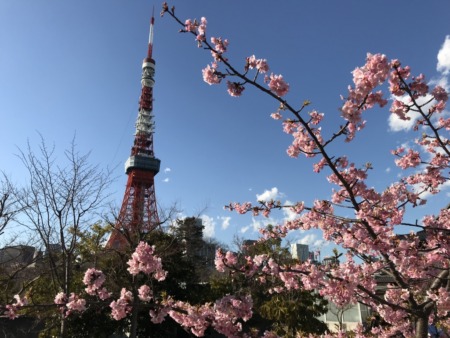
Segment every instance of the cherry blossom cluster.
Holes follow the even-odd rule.
[[[163,270],[161,262],[161,258],[157,257],[154,253],[154,246],[150,246],[146,243],[141,241],[136,248],[130,259],[127,263],[129,266],[128,270],[132,275],[136,275],[142,272],[148,275],[152,275],[156,280],[161,281],[165,279],[167,272]]]
[[[391,73],[389,78],[391,92],[395,97],[394,101],[391,107],[390,111],[398,116],[401,120],[410,120],[409,112],[414,112],[419,113],[419,118],[415,119],[414,130],[418,130],[420,126],[429,127],[433,132],[429,135],[424,133],[421,139],[417,139],[415,142],[426,149],[428,153],[435,153],[437,148],[439,148],[448,154],[448,150],[445,145],[447,138],[441,138],[444,136],[438,134],[438,130],[449,130],[450,119],[443,116],[437,117],[437,124],[434,120],[436,119],[435,114],[440,114],[444,111],[448,98],[448,94],[444,88],[439,85],[435,86],[430,92],[428,86],[425,82],[425,78],[422,73],[418,77],[413,77],[411,82],[407,82],[411,75],[409,67],[401,67],[400,63],[397,59],[391,62],[394,69]],[[429,104],[431,105],[426,112],[425,107]]]
[[[5,306],[6,310],[4,313],[4,315],[8,316],[9,319],[16,319],[18,316],[18,312],[22,307],[27,305],[28,303],[26,297],[20,297],[20,295],[15,295],[14,298],[15,302],[11,304],[8,304]]]
[[[168,313],[171,318],[184,327],[188,329],[196,336],[200,337],[204,335],[206,329],[211,326],[216,331],[228,337],[237,337],[242,330],[242,325],[241,321],[248,321],[252,315],[252,300],[250,296],[239,297],[233,296],[226,296],[216,301],[214,304],[206,304],[198,306],[193,306],[187,303],[179,301],[171,301],[170,305],[172,309]]]
[[[362,120],[362,111],[372,108],[377,103],[381,108],[388,102],[382,96],[382,92],[380,91],[374,93],[373,90],[384,82],[387,78],[389,74],[390,66],[386,56],[381,54],[377,54],[373,55],[368,52],[365,66],[356,68],[353,72],[353,77],[354,87],[349,86],[349,92],[344,104],[341,109],[342,117],[348,121],[347,132],[348,130],[346,141],[350,141],[354,138],[356,131],[361,130],[365,125],[365,121]]]
[[[300,154],[304,154],[307,157],[314,157],[318,152],[318,144],[323,144],[323,139],[321,133],[321,128],[317,128],[313,127],[307,128],[301,123],[289,121],[284,121],[284,128],[285,132],[293,136],[293,140],[291,145],[287,148],[287,153],[290,157],[297,158]]]
[[[111,301],[110,305],[111,310],[112,308],[111,315],[115,320],[120,320],[124,318],[131,312],[133,303],[133,296],[132,292],[127,290],[123,287],[120,294],[120,298],[116,301]]]
[[[98,295],[98,296],[102,301],[110,297],[111,295],[103,285],[106,280],[106,276],[104,275],[102,271],[94,269],[95,268],[91,268],[86,271],[83,279],[83,283],[87,286],[85,289],[86,293],[92,296]]]
[[[437,308],[437,315],[440,316],[447,316],[450,312],[450,292],[448,288],[440,287],[439,289],[435,290],[427,291],[427,294],[428,298],[436,302]]]
[[[76,293],[72,293],[68,296],[63,292],[59,292],[55,297],[54,302],[59,308],[61,312],[66,316],[68,316],[74,312],[83,313],[86,309],[86,300],[80,297]]]
[[[289,85],[284,79],[282,75],[278,75],[270,74],[272,75],[265,77],[265,82],[268,83],[270,90],[280,97],[285,96],[289,91]]]

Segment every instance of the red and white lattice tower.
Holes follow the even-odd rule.
[[[152,57],[153,45],[153,37],[154,15],[151,19],[147,56],[143,61],[141,82],[142,86],[135,134],[134,143],[131,150],[131,154],[125,164],[125,171],[128,176],[125,192],[120,212],[113,231],[105,247],[119,250],[123,250],[130,246],[127,238],[133,241],[139,238],[139,233],[144,233],[152,230],[160,225],[158,214],[154,186],[154,177],[159,172],[160,166],[160,160],[155,158],[153,148],[153,140],[154,124],[152,112],[153,108],[153,92],[155,68],[155,62]]]

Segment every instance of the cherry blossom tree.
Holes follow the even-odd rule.
[[[358,337],[369,336],[386,337],[400,333],[407,337],[426,337],[428,324],[434,323],[443,326],[450,326],[450,281],[449,277],[450,259],[450,211],[445,202],[438,214],[428,215],[417,221],[408,219],[408,211],[426,203],[425,195],[440,193],[442,185],[449,183],[450,143],[449,139],[450,119],[444,112],[448,96],[447,90],[439,85],[430,88],[423,74],[413,75],[411,69],[395,59],[391,60],[383,54],[368,54],[364,65],[353,70],[353,83],[342,98],[341,115],[344,123],[334,130],[326,124],[325,114],[315,110],[307,111],[310,102],[306,99],[300,107],[295,107],[286,99],[290,86],[282,75],[272,72],[266,59],[251,55],[238,67],[225,56],[230,41],[221,37],[207,37],[207,19],[181,21],[175,14],[175,9],[164,3],[161,15],[168,14],[181,26],[180,31],[194,36],[198,46],[211,53],[212,61],[202,71],[204,81],[211,85],[226,83],[228,93],[235,97],[243,95],[247,87],[254,87],[263,95],[270,96],[279,107],[271,117],[280,121],[284,132],[292,136],[292,143],[287,150],[288,156],[296,158],[303,156],[312,161],[314,173],[326,172],[328,182],[335,187],[328,200],[317,200],[311,205],[301,201],[291,205],[282,205],[280,201],[261,202],[255,205],[249,202],[231,204],[226,208],[242,213],[261,214],[267,218],[274,209],[288,208],[298,214],[295,219],[261,231],[263,240],[269,238],[284,238],[290,231],[316,229],[322,230],[324,239],[335,243],[345,250],[345,262],[327,266],[314,264],[310,261],[288,265],[281,265],[263,255],[248,257],[244,265],[238,263],[237,257],[231,252],[217,252],[216,263],[218,270],[240,272],[260,279],[263,284],[265,276],[278,277],[285,285],[274,292],[302,288],[317,291],[339,306],[357,302],[366,304],[382,317],[384,324],[365,332],[360,327],[356,333]],[[380,192],[366,184],[371,164],[360,166],[343,154],[333,153],[329,144],[341,142],[356,142],[359,131],[366,127],[363,114],[377,107],[388,107],[389,112],[404,120],[410,120],[413,113],[418,115],[414,122],[414,130],[421,134],[414,140],[415,146],[408,149],[400,147],[392,151],[396,165],[405,171],[403,177]],[[382,274],[391,279],[384,293],[377,292],[377,278]],[[411,227],[411,233],[399,236],[399,226]]]

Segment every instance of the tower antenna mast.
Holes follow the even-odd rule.
[[[152,58],[153,50],[153,27],[155,24],[155,6],[153,6],[152,18],[150,20],[150,31],[148,35],[148,45],[147,58],[150,59]]]

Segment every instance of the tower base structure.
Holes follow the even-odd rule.
[[[133,245],[137,244],[143,234],[152,231],[160,225],[157,208],[154,186],[154,175],[150,172],[144,170],[134,169],[128,173],[128,179],[122,204],[114,229],[106,245],[107,248],[118,250],[122,250]]]

